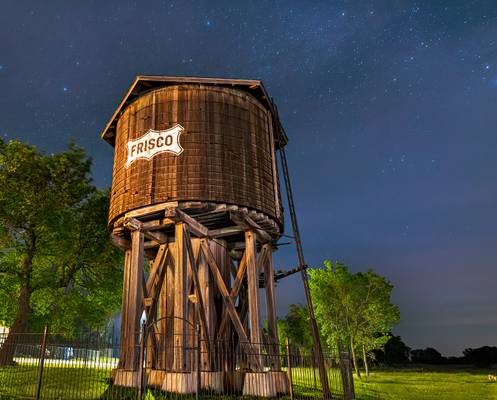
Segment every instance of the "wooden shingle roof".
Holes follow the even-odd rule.
[[[163,87],[181,84],[197,84],[210,85],[235,88],[249,93],[257,99],[266,108],[272,113],[275,123],[279,133],[275,139],[278,147],[286,145],[288,141],[287,137],[279,119],[276,107],[269,96],[261,80],[228,79],[214,78],[186,77],[164,76],[143,76],[139,75],[135,79],[131,86],[110,119],[102,133],[101,137],[114,147],[115,133],[118,119],[126,107],[138,97],[144,93],[151,90]],[[281,140],[277,139],[281,136]]]

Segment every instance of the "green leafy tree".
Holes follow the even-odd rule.
[[[369,376],[368,359],[373,356],[373,351],[384,347],[390,337],[390,329],[400,321],[400,315],[398,307],[391,303],[391,294],[393,287],[385,278],[375,273],[370,269],[365,273],[356,274],[363,283],[368,288],[363,291],[367,293],[365,299],[366,304],[362,320],[359,327],[359,335],[358,342],[362,348],[362,357],[365,368],[366,376]]]
[[[410,362],[410,354],[411,348],[406,345],[402,340],[400,336],[390,335],[389,339],[385,345],[383,351],[384,355],[382,361],[388,365],[402,364],[406,364]]]
[[[393,326],[398,323],[400,317],[398,308],[389,302],[393,287],[385,278],[369,270],[365,273],[351,273],[345,265],[338,263],[333,264],[325,260],[325,269],[314,269],[309,271],[310,277],[310,285],[317,319],[328,345],[335,348],[341,343],[350,347],[356,375],[360,377],[357,353],[362,350],[362,357],[366,367],[368,354],[376,348],[380,348],[386,341],[388,333]]]
[[[312,350],[312,339],[309,327],[308,315],[307,308],[301,305],[291,304],[289,307],[288,311],[284,318],[278,320],[278,331],[280,343],[285,343],[285,339],[288,338],[290,343],[293,345],[305,348],[307,350]]]
[[[118,309],[121,271],[120,253],[109,243],[107,229],[108,193],[97,189],[91,185],[90,172],[91,162],[80,148],[72,145],[62,153],[49,155],[41,153],[34,147],[15,141],[6,142],[0,141],[0,317],[11,329],[5,344],[0,351],[0,364],[11,363],[14,335],[36,329],[48,322],[53,330],[70,336],[78,326],[96,327]]]

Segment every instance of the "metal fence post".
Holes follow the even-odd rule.
[[[138,380],[137,400],[141,400],[143,392],[144,380],[143,365],[144,361],[145,341],[146,332],[145,327],[145,322],[143,322],[141,329],[141,335],[140,348],[139,357],[138,374],[139,382]]]
[[[42,382],[42,377],[44,365],[46,347],[46,343],[48,330],[48,326],[46,325],[45,324],[42,340],[40,352],[40,360],[39,364],[37,380],[36,393],[36,400],[39,400],[40,398]]]
[[[317,386],[316,371],[316,358],[314,353],[312,353],[312,367],[313,373],[314,387],[316,390]]]
[[[289,391],[290,399],[292,400],[294,399],[293,392],[293,382],[292,378],[291,359],[289,341],[288,337],[286,337],[285,341],[287,357],[287,371],[289,382]]]
[[[196,400],[199,400],[200,396],[201,376],[201,339],[200,324],[197,324],[196,329],[197,338],[196,349]]]

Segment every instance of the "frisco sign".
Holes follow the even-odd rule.
[[[179,136],[185,130],[180,124],[176,124],[175,126],[166,130],[156,130],[150,129],[143,135],[137,139],[131,140],[127,143],[127,156],[126,169],[135,161],[142,158],[145,159],[150,159],[156,155],[165,152],[172,153],[179,156],[184,150],[179,143]]]

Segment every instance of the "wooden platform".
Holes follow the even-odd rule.
[[[171,240],[174,236],[174,220],[166,216],[168,211],[178,208],[202,226],[208,229],[208,232],[203,232],[214,238],[221,238],[227,241],[232,248],[242,248],[244,237],[243,230],[248,228],[233,220],[233,215],[240,215],[249,217],[261,231],[267,232],[270,240],[276,242],[281,234],[280,227],[276,221],[264,214],[252,209],[223,203],[201,202],[165,202],[135,209],[128,212],[122,217],[115,221],[112,233],[119,237],[128,238],[129,234],[124,225],[129,218],[135,218],[144,224],[144,228],[150,231],[161,231]],[[145,246],[149,248],[160,244],[149,241]]]

